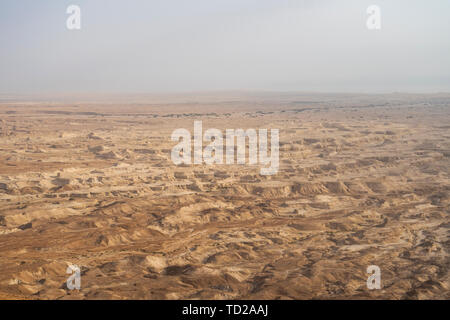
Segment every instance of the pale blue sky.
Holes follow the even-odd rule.
[[[391,92],[396,91],[423,92],[450,91],[450,0],[373,0],[131,0],[0,0],[0,93],[102,93],[206,91],[211,90],[235,90]],[[82,13],[82,28],[79,32],[66,30],[66,7],[71,4],[80,5]],[[366,8],[372,4],[380,5],[382,12],[382,30],[369,32],[366,27]]]

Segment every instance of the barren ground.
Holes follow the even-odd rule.
[[[450,95],[317,95],[273,94],[259,95],[231,94],[226,96],[192,96],[130,102],[63,103],[6,101],[0,103],[0,299],[341,299],[450,299],[449,249],[450,205]],[[259,165],[205,165],[175,166],[170,159],[172,131],[177,128],[193,129],[194,120],[203,120],[203,128],[280,128],[280,171],[274,176],[260,176]],[[65,285],[69,263],[81,266],[81,290],[69,291]],[[369,291],[366,286],[368,265],[378,265],[381,269],[382,289]]]

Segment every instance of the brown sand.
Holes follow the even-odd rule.
[[[347,298],[358,299],[450,299],[449,252],[450,202],[450,95],[362,95],[230,94],[224,95],[194,95],[165,98],[137,97],[133,103],[81,102],[76,104],[8,101],[0,105],[0,299],[273,299]],[[202,120],[204,128],[280,128],[280,171],[274,176],[260,176],[259,166],[237,165],[208,165],[175,166],[170,159],[170,150],[176,144],[169,139],[175,128],[193,129],[193,120]],[[68,264],[81,266],[81,290],[70,291],[65,286]],[[367,290],[366,267],[373,264],[381,268],[382,290]]]

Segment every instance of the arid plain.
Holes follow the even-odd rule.
[[[401,94],[378,95],[267,93],[218,93],[169,96],[141,96],[55,102],[3,99],[0,104],[0,299],[380,299],[450,299],[450,94],[423,95]],[[202,120],[204,128],[222,129],[275,128],[280,130],[280,166],[277,175],[261,176],[258,165],[174,165],[171,160],[171,133],[178,128],[193,130],[194,120]],[[68,290],[66,268],[71,264],[81,267],[81,290]],[[370,265],[380,266],[382,289],[368,290],[366,268]]]

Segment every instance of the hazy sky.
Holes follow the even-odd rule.
[[[450,91],[450,0],[444,0],[253,0],[38,0],[0,0],[0,93],[21,93],[170,92],[220,90],[343,91],[383,92],[402,91],[419,92]],[[66,30],[66,9],[71,3],[81,6],[81,31]],[[366,28],[366,8],[373,3],[381,7],[381,30],[371,31]]]

